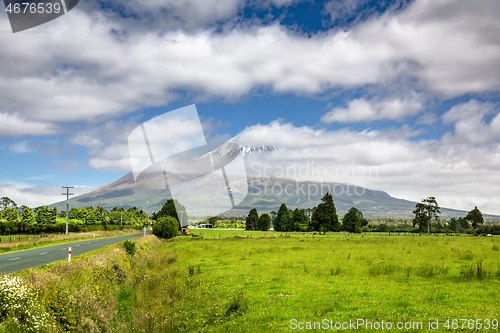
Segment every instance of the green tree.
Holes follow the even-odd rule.
[[[182,225],[186,225],[188,220],[185,207],[176,200],[168,199],[162,207],[159,212],[152,214],[153,220],[157,220],[161,217],[170,216],[174,218],[179,222],[180,217],[182,221]]]
[[[21,220],[23,223],[32,224],[35,222],[35,217],[32,209],[29,207],[23,205],[22,208]]]
[[[468,222],[469,220],[471,224],[474,229],[476,229],[484,223],[484,219],[482,215],[482,214],[477,207],[476,205],[475,208],[469,212],[468,213],[465,218]]]
[[[55,207],[51,208],[53,209],[49,209],[50,223],[51,223],[55,224],[57,221],[57,208]]]
[[[83,221],[85,217],[85,210],[81,208],[74,207],[70,209],[69,214],[69,219],[75,219]]]
[[[257,211],[254,207],[249,213],[246,219],[246,230],[256,230],[257,226],[257,221],[258,223],[259,217]]]
[[[179,229],[179,224],[178,220],[171,216],[163,216],[158,219],[153,226],[153,231],[152,231],[155,236],[168,239],[176,236]]]
[[[40,224],[48,224],[52,223],[53,218],[52,215],[53,210],[49,210],[47,206],[43,206],[36,208],[36,214],[35,221]]]
[[[367,225],[368,224],[367,220],[363,218],[363,215],[361,211],[354,207],[352,207],[344,216],[342,221],[343,227],[344,230],[353,233],[360,233],[362,227]]]
[[[8,221],[9,222],[18,222],[19,220],[19,216],[17,208],[10,207],[12,208],[7,208],[0,212],[0,218]]]
[[[460,230],[466,230],[470,228],[470,225],[468,221],[463,217],[459,217],[458,221],[460,228]]]
[[[275,211],[271,211],[269,214],[271,218],[271,223],[273,226],[274,228],[274,224],[277,214],[277,212]]]
[[[418,225],[421,233],[424,229],[427,225],[427,231],[430,235],[430,222],[433,217],[436,221],[439,220],[440,208],[437,203],[435,197],[427,197],[429,198],[423,199],[421,203],[417,203],[414,211],[415,217],[413,220],[413,226]]]
[[[311,220],[311,229],[314,231],[326,232],[327,231],[340,231],[340,225],[333,200],[332,193],[327,192],[322,199],[322,203],[319,204],[314,212],[313,212]]]
[[[7,197],[3,197],[1,198],[0,199],[0,211],[2,211],[9,208],[17,208],[17,204],[14,201]]]
[[[89,224],[94,225],[92,224],[97,224],[100,219],[96,213],[92,205],[83,209],[84,210],[83,215],[83,220],[85,224]]]
[[[309,218],[308,218],[304,209],[300,209],[296,208],[293,212],[293,214],[290,220],[289,226],[287,231],[307,231],[309,224]]]
[[[269,230],[271,223],[271,216],[265,213],[259,217],[257,225],[258,230],[265,231]]]
[[[456,218],[454,217],[452,217],[448,222],[448,226],[451,230],[455,231],[459,231],[460,227],[458,222]]]
[[[286,205],[283,203],[280,207],[277,213],[277,215],[274,221],[274,230],[277,231],[286,231],[286,227],[288,224],[291,217],[288,209]]]

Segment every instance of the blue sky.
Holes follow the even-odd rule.
[[[500,214],[500,94],[500,5],[497,0],[461,1],[400,1],[202,0],[96,1],[83,1],[66,15],[36,28],[12,34],[4,8],[0,12],[0,196],[9,196],[19,204],[36,206],[62,200],[61,186],[76,186],[75,193],[82,193],[116,180],[131,171],[126,136],[141,123],[167,111],[195,103],[207,135],[212,139],[225,140],[235,137],[241,145],[280,145],[279,151],[251,157],[248,161],[254,171],[260,166],[306,168],[302,179],[348,183],[386,191],[393,196],[417,201],[434,195],[442,206],[470,210],[476,205],[484,212]],[[314,170],[321,167],[342,171],[320,176]]]

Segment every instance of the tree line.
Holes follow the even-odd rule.
[[[415,217],[413,220],[413,227],[418,226],[419,232],[427,232],[429,235],[431,228],[431,221],[434,221],[434,224],[441,226],[439,214],[441,214],[440,209],[435,197],[431,196],[421,200],[421,202],[417,203],[414,211]],[[484,217],[476,205],[475,208],[468,212],[465,217],[456,218],[452,218],[448,223],[449,228],[456,231],[468,230],[471,226],[476,235],[483,233],[497,233],[497,228],[490,228],[483,226],[484,222]]]
[[[323,197],[319,205],[311,209],[301,209],[289,210],[284,202],[280,207],[278,212],[265,213],[260,216],[255,208],[250,211],[246,219],[245,230],[269,230],[272,222],[274,231],[284,231],[289,232],[300,231],[304,232],[309,231],[327,232],[332,231],[334,232],[344,230],[350,232],[361,232],[363,227],[367,225],[368,221],[364,218],[362,212],[353,206],[344,216],[341,223],[338,217],[332,194],[328,192]]]
[[[5,235],[22,233],[33,234],[43,232],[61,232],[65,231],[65,221],[66,211],[58,211],[56,207],[50,208],[47,206],[43,206],[32,208],[22,205],[20,208],[14,201],[7,197],[2,197],[0,200],[0,233]],[[134,227],[142,226],[149,223],[149,216],[141,210],[134,207],[127,209],[114,207],[110,212],[100,206],[95,208],[91,206],[83,208],[73,208],[68,212],[69,222],[69,232],[101,230],[115,229],[119,226],[125,225],[129,227]]]
[[[332,195],[327,191],[318,206],[313,208],[289,210],[284,202],[277,212],[272,212],[259,215],[255,208],[251,209],[245,220],[245,229],[268,231],[272,225],[275,231],[296,232],[316,231],[321,232],[334,231],[345,231],[355,233],[359,233],[363,231],[398,232],[417,232],[421,233],[440,232],[465,232],[479,234],[500,234],[500,225],[484,225],[484,219],[477,206],[464,217],[452,218],[443,224],[439,216],[441,212],[435,197],[429,197],[416,204],[413,219],[381,219],[385,222],[403,222],[398,225],[391,225],[386,223],[376,224],[371,224],[356,207],[352,207],[340,221],[338,217]]]

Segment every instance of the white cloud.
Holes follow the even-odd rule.
[[[338,122],[342,123],[361,122],[367,122],[386,119],[400,121],[407,117],[412,116],[420,112],[423,108],[419,95],[413,92],[407,98],[392,98],[381,101],[372,100],[368,101],[363,98],[353,100],[349,102],[346,108],[336,107],[322,117],[321,120],[325,123],[329,123]]]
[[[363,18],[374,14],[374,10],[367,8],[369,5],[367,7],[368,0],[329,0],[324,7],[324,11],[329,17],[332,22],[345,23],[352,19],[356,22]]]
[[[374,135],[367,135],[370,131],[357,132],[348,130],[329,131],[307,127],[296,127],[291,124],[276,121],[266,125],[258,125],[246,128],[238,137],[239,143],[252,146],[267,145],[279,145],[280,149],[270,153],[249,156],[248,167],[249,173],[255,176],[269,176],[275,172],[289,170],[280,176],[298,179],[331,182],[347,183],[385,191],[396,197],[417,201],[428,196],[436,196],[441,206],[460,209],[471,209],[476,205],[485,213],[500,213],[500,190],[497,185],[500,181],[500,143],[478,146],[445,139],[439,140],[410,140],[412,130],[405,125],[399,131],[410,135],[397,135],[394,129],[379,132]]]
[[[114,19],[120,19],[120,16],[124,14],[128,19],[121,18],[121,21],[133,21],[126,24],[132,23],[136,28],[143,29],[149,24],[149,30],[153,27],[157,29],[172,29],[195,30],[214,23],[223,22],[236,18],[238,11],[244,7],[245,2],[241,0],[228,0],[224,1],[212,0],[187,0],[183,1],[169,0],[150,0],[146,1],[134,0],[129,1],[111,1],[113,7],[117,8],[126,13],[120,13]]]
[[[88,148],[88,163],[89,167],[97,170],[120,171],[131,171],[131,166],[129,154],[128,137],[132,130],[140,125],[135,118],[127,121],[112,120],[104,122],[79,131],[70,139],[71,144],[82,146]]]
[[[500,22],[495,18],[500,10],[500,2],[492,0],[468,1],[421,0],[414,2],[405,10],[394,15],[389,13],[381,17],[361,24],[354,29],[354,38],[364,41],[365,47],[369,48],[377,46],[393,53],[394,59],[393,65],[397,65],[397,58],[402,62],[412,76],[416,76],[427,90],[434,91],[449,96],[455,96],[470,92],[479,92],[500,89],[500,66],[496,65],[500,58]]]
[[[495,105],[491,103],[482,103],[472,99],[471,101],[454,106],[441,117],[444,123],[449,124],[454,124],[454,134],[446,133],[444,138],[449,141],[473,144],[490,144],[500,140],[500,113],[495,109]],[[488,124],[484,118],[492,114],[496,114]]]
[[[11,153],[18,154],[23,154],[31,152],[32,150],[29,143],[26,141],[22,141],[20,142],[12,143],[8,145],[7,144],[6,150]]]
[[[416,124],[432,125],[436,123],[438,120],[437,116],[433,113],[429,112],[426,112],[423,114],[417,119]]]
[[[467,1],[444,2],[419,0],[398,13],[389,12],[358,24],[348,31],[332,31],[311,36],[302,36],[279,25],[257,27],[237,26],[220,33],[211,30],[181,31],[136,31],[124,22],[96,12],[84,12],[77,7],[69,14],[33,30],[40,33],[4,34],[0,35],[0,74],[0,111],[12,114],[16,112],[26,119],[51,122],[86,120],[111,117],[147,106],[164,105],[176,98],[175,91],[185,90],[200,98],[238,98],[258,88],[265,87],[276,93],[317,94],[340,87],[348,89],[370,85],[385,85],[399,78],[417,78],[420,91],[455,96],[470,92],[497,91],[500,85],[500,42],[500,22],[497,17],[499,2],[482,0],[468,6]],[[368,118],[374,115],[396,120],[404,111],[396,98],[392,104],[366,111]],[[206,16],[212,10],[223,13],[221,17],[231,16],[235,9],[221,9],[211,1],[201,12]],[[193,17],[183,5],[167,2],[179,10],[179,18]],[[0,21],[0,25],[6,25],[5,15]],[[342,120],[342,110],[337,110]]]
[[[75,133],[69,140],[71,144],[87,148],[88,162],[89,167],[97,170],[118,171],[131,171],[131,166],[129,142],[129,136],[133,130],[139,126],[140,122],[137,119],[133,118],[127,121],[112,120],[90,126]],[[159,145],[158,150],[161,150],[161,146],[169,146],[169,149],[175,149],[175,146],[180,144],[180,137],[187,139],[182,143],[186,148],[176,147],[177,151],[182,151],[190,148],[199,139],[196,132],[199,128],[196,121],[183,121],[179,122],[179,119],[169,119],[169,130],[162,133],[161,127],[154,132],[161,137],[154,137],[151,132],[148,140],[154,151],[154,145]],[[216,136],[212,135],[212,131],[216,128],[222,126],[222,123],[211,119],[200,120],[206,140],[203,144],[210,143],[217,145],[228,140],[231,137],[225,136]],[[72,168],[81,167],[81,164],[69,165],[59,165],[65,169]],[[149,126],[149,131],[153,128]]]
[[[217,0],[186,0],[182,1],[170,0],[132,0],[124,1],[110,0],[106,3],[108,7],[104,11],[107,18],[119,23],[123,28],[118,32],[126,34],[130,31],[139,31],[143,32],[153,30],[162,32],[180,30],[188,32],[197,32],[214,26],[230,29],[237,23],[241,21],[245,10],[261,9],[270,9],[274,7],[286,7],[305,0],[227,0],[223,1]],[[80,4],[78,8],[90,12],[103,11],[101,1],[88,1]]]
[[[55,134],[61,130],[56,126],[47,122],[39,121],[28,120],[17,114],[0,113],[0,137],[17,137],[25,135],[30,135],[35,136]]]
[[[61,186],[49,185],[46,186],[23,183],[9,183],[5,184],[0,184],[0,197],[6,196],[15,201],[18,206],[25,205],[33,208],[44,205],[49,205],[61,201],[62,201],[66,198],[61,195]],[[76,195],[81,195],[96,189],[88,186],[75,186],[75,188],[70,191]]]

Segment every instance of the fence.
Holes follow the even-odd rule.
[[[48,237],[48,234],[43,233],[39,235],[22,235],[4,236],[0,236],[0,243],[13,242],[17,242],[23,240],[33,239],[37,238]]]

